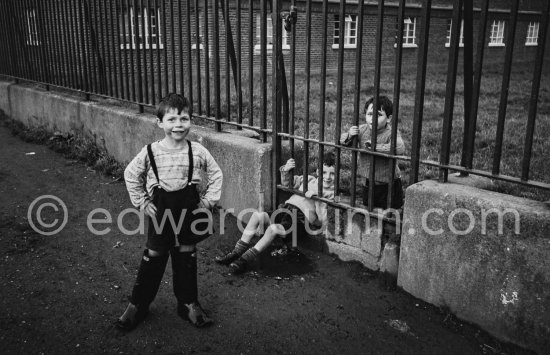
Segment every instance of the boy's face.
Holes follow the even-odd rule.
[[[323,189],[332,189],[334,185],[335,170],[335,166],[331,166],[323,165]]]
[[[378,114],[377,129],[379,129],[384,128],[387,124],[390,118],[387,116],[385,111],[381,108],[379,108]],[[368,107],[366,113],[366,122],[372,129],[373,127],[373,104],[371,103]]]
[[[176,108],[170,108],[165,114],[162,121],[157,119],[158,126],[163,129],[167,138],[172,139],[177,142],[184,140],[188,134],[191,126],[190,116],[187,109],[182,110],[179,114]]]

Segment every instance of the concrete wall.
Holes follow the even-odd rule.
[[[10,116],[32,127],[42,126],[51,131],[70,132],[84,135],[93,139],[111,155],[120,162],[129,162],[147,143],[163,138],[163,132],[157,127],[155,117],[150,114],[139,114],[131,110],[99,102],[85,101],[78,97],[45,91],[41,89],[0,81],[0,108]],[[262,200],[265,208],[269,208],[271,201],[270,189],[272,184],[270,167],[271,161],[271,144],[264,144],[252,139],[223,132],[217,132],[194,125],[190,138],[201,143],[210,151],[220,166],[224,174],[224,187],[219,205],[226,209],[233,208],[236,214],[247,208],[259,208],[259,204]]]
[[[455,184],[443,184],[433,181],[424,181],[407,188],[398,279],[398,283],[404,290],[421,299],[438,306],[445,307],[462,319],[477,324],[497,337],[546,354],[550,346],[550,209],[546,204],[525,199]],[[500,232],[497,212],[488,213],[484,224],[482,215],[493,209],[503,214]],[[516,235],[516,219],[519,224],[519,233]]]

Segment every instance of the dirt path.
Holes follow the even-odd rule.
[[[113,328],[112,323],[125,308],[145,240],[143,236],[125,236],[115,222],[121,211],[130,206],[124,184],[94,172],[81,163],[70,161],[42,146],[22,142],[0,127],[0,277],[0,342],[3,353],[311,353],[510,353],[526,353],[516,348],[501,344],[476,328],[459,322],[452,317],[401,292],[387,292],[380,289],[375,275],[353,263],[343,263],[330,256],[304,250],[308,266],[303,274],[280,277],[270,266],[278,260],[267,256],[268,265],[262,273],[254,272],[238,277],[228,275],[226,268],[213,263],[213,257],[233,244],[238,236],[234,218],[226,218],[226,228],[223,235],[216,234],[199,247],[199,286],[202,303],[216,321],[214,327],[197,330],[176,315],[169,267],[149,318],[133,332],[125,334]],[[69,218],[63,230],[51,236],[38,235],[30,226],[26,217],[30,203],[41,195],[55,195],[66,204]],[[86,225],[88,215],[94,208],[104,208],[112,214],[112,223],[96,224],[98,231],[110,227],[110,232],[101,236],[94,235]],[[43,209],[45,224],[63,217],[50,207]],[[133,230],[138,222],[134,215],[124,219],[126,228]]]

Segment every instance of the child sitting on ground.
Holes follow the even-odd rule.
[[[385,153],[390,153],[391,139],[391,121],[393,110],[393,103],[387,96],[379,96],[378,100],[377,129],[377,133],[376,152]],[[374,127],[373,112],[374,97],[370,97],[366,102],[364,108],[366,123],[359,126],[354,126],[350,127],[349,131],[341,135],[340,142],[342,145],[351,146],[355,137],[358,137],[358,148],[371,149],[372,127]],[[393,169],[393,163],[391,159],[383,157],[375,156],[375,165],[374,200],[373,207],[387,209],[387,202],[388,188],[391,177],[391,169]],[[359,181],[365,181],[363,188],[363,204],[367,207],[369,204],[368,197],[370,169],[370,160],[366,153],[360,153],[358,165],[357,174]],[[403,193],[400,170],[396,163],[395,166],[395,174],[393,182],[393,196],[390,207],[397,209],[403,206]],[[398,129],[396,139],[395,154],[400,155],[404,154],[405,148],[404,143]]]
[[[273,225],[267,212],[254,212],[249,221],[240,239],[232,251],[223,256],[216,257],[215,261],[221,264],[229,265],[232,273],[237,274],[244,272],[247,268],[273,241],[277,236],[284,237],[287,245],[293,231],[297,233],[298,238],[311,231],[311,225],[318,228],[327,224],[327,204],[322,202],[313,200],[310,197],[318,195],[318,178],[307,176],[307,183],[308,189],[304,196],[297,194],[292,195],[285,203],[282,208],[273,213],[274,221]],[[333,154],[329,152],[324,154],[322,179],[323,183],[322,197],[329,199],[334,199],[334,169],[335,159]],[[295,166],[295,159],[289,159],[285,165],[280,168],[282,185],[302,190],[306,181],[303,176],[294,176],[294,180],[291,185],[290,172]],[[251,240],[257,233],[266,230],[257,243],[251,248]]]
[[[211,208],[220,200],[222,183],[222,173],[218,165],[207,149],[198,143],[188,141],[187,136],[191,127],[188,99],[176,94],[170,94],[160,102],[157,113],[157,124],[164,132],[165,138],[143,148],[127,167],[124,174],[127,188],[133,205],[144,210],[149,217],[149,222],[147,242],[127,309],[116,323],[119,328],[130,331],[144,319],[158,291],[169,256],[172,256],[173,287],[177,300],[177,310],[179,315],[198,327],[212,323],[198,302],[196,243],[208,237],[212,226],[211,214],[206,210],[199,212],[201,208]],[[196,186],[201,182],[200,170],[206,170],[207,188],[201,199]],[[176,226],[169,222],[171,213]],[[180,245],[176,247],[176,239]]]

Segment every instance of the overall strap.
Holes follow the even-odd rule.
[[[147,147],[148,156],[150,161],[151,166],[153,170],[159,184],[160,186],[160,181],[157,168],[156,163],[154,159],[154,156],[152,151],[151,144],[148,144]]]
[[[192,181],[193,173],[193,157],[191,145],[191,143],[188,139],[188,144],[189,150],[188,148],[189,164],[189,170],[188,181],[188,185],[190,185]]]

